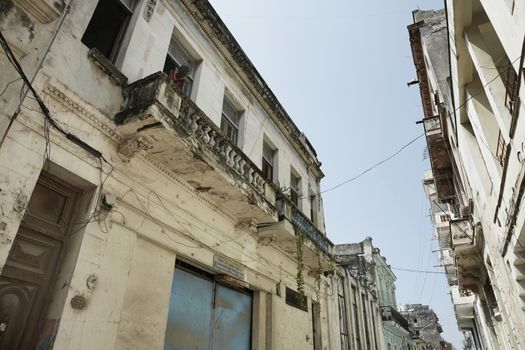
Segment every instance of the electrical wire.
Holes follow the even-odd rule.
[[[399,149],[397,151],[368,168],[357,175],[338,184],[332,187],[314,194],[313,196],[318,196],[318,195],[332,191],[344,185],[354,181],[358,179],[374,169],[390,160],[395,157],[412,144],[425,135],[424,133],[423,133],[404,145]],[[311,196],[306,195],[299,198],[306,198]]]
[[[407,272],[417,273],[434,274],[446,274],[446,272],[441,271],[423,270],[414,269],[402,268],[394,267],[390,266],[391,269],[396,270]]]

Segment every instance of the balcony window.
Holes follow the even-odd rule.
[[[293,204],[297,207],[299,206],[300,185],[301,179],[300,177],[295,175],[293,171],[292,171],[290,175],[290,197]]]
[[[167,54],[163,70],[167,74],[169,78],[173,80],[178,88],[187,96],[191,95],[192,88],[196,65],[195,59],[190,54],[182,45],[175,35],[172,35]]]
[[[135,4],[135,0],[99,0],[96,8],[81,41],[90,48],[95,48],[103,54],[107,58],[114,64],[118,55],[123,38],[133,13],[133,9]]]
[[[262,166],[262,170],[264,178],[269,182],[273,182],[274,180],[274,162],[275,156],[277,151],[273,149],[265,142],[263,144]]]
[[[238,139],[240,120],[240,113],[225,96],[223,103],[221,122],[221,129],[225,135],[227,137],[236,145],[238,145]]]

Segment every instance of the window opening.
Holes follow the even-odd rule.
[[[344,295],[344,286],[341,278],[339,278],[337,284],[338,301],[339,311],[340,338],[341,342],[341,350],[349,350],[349,339],[347,319],[346,303]]]
[[[272,182],[273,182],[274,176],[274,160],[276,151],[271,148],[267,143],[263,143],[262,167],[263,176],[267,181]]]
[[[365,332],[366,347],[367,349],[371,349],[370,338],[368,321],[367,310],[367,302],[366,298],[364,294],[361,295],[362,303],[362,310],[364,322]]]
[[[187,96],[190,96],[192,89],[194,75],[196,67],[195,61],[188,51],[185,49],[175,35],[174,33],[171,38],[163,70],[167,74],[170,79],[174,81],[176,86]]]
[[[290,174],[290,197],[293,204],[297,207],[299,206],[300,185],[300,181],[301,181],[300,177],[297,176],[296,177],[292,171]]]
[[[227,137],[236,145],[238,145],[238,137],[240,121],[240,113],[225,96],[223,103],[221,122],[221,129],[225,135]]]
[[[90,48],[95,48],[99,51],[114,64],[119,52],[123,37],[130,21],[133,11],[135,0],[99,0],[96,8],[84,34],[81,41]]]
[[[353,299],[353,306],[354,316],[356,328],[355,330],[356,334],[356,341],[357,349],[361,349],[360,334],[359,318],[358,313],[358,309],[357,302],[358,304],[357,297],[357,291],[355,287],[352,287]]]

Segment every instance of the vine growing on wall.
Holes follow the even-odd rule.
[[[321,273],[322,275],[321,268],[321,254],[319,249],[316,249],[317,256],[318,262],[318,268],[316,272],[315,279],[315,286],[314,284],[315,292],[315,298],[317,305],[317,315],[320,319],[321,313]]]
[[[301,295],[305,296],[304,285],[305,281],[304,280],[304,262],[303,257],[304,241],[304,237],[301,233],[297,234],[296,232],[297,257],[297,274],[296,278],[297,286],[297,290]]]

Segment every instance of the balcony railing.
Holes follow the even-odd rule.
[[[199,192],[213,199],[216,204],[223,207],[239,219],[253,219],[260,222],[271,222],[277,219],[275,204],[275,191],[273,186],[267,184],[260,170],[237,146],[233,144],[204,112],[169,80],[165,74],[159,72],[124,87],[125,102],[123,109],[115,117],[116,123],[120,125],[121,132],[128,137],[119,148],[123,155],[130,157],[140,150],[145,151],[150,158],[166,167],[185,180]]]
[[[302,235],[306,238],[304,254],[305,265],[315,268],[319,268],[323,270],[332,270],[333,264],[331,260],[333,243],[316,227],[314,223],[303,214],[292,202],[288,197],[280,193],[277,197],[276,205],[278,213],[279,223],[259,227],[259,235],[261,239],[270,238],[276,244],[280,246],[286,251],[292,253],[296,252],[296,243],[297,235]]]
[[[381,312],[382,320],[385,321],[393,321],[406,330],[409,331],[409,324],[405,317],[394,308],[390,306],[381,306]]]

